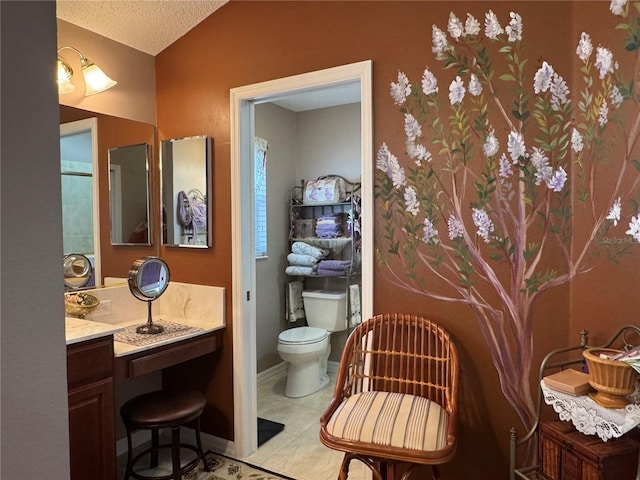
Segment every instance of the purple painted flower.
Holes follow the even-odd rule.
[[[453,240],[457,238],[463,237],[464,233],[464,228],[461,222],[451,213],[448,220],[448,234],[450,239]]]
[[[593,48],[591,41],[590,35],[584,32],[582,32],[580,40],[576,50],[576,53],[580,59],[586,62],[591,55]]]
[[[494,230],[494,224],[489,218],[488,214],[482,209],[473,208],[473,212],[472,217],[474,224],[477,228],[477,235],[483,238],[487,244],[490,240],[490,235]]]
[[[432,242],[435,244],[439,244],[438,235],[438,230],[434,226],[432,222],[426,217],[424,221],[423,236],[422,240],[426,243]]]
[[[462,80],[460,76],[456,76],[455,80],[453,80],[449,87],[449,99],[452,106],[461,103],[464,97],[466,91]]]
[[[490,39],[494,40],[500,35],[505,32],[500,25],[497,17],[491,9],[485,15],[485,35]]]
[[[553,174],[550,180],[547,181],[547,185],[549,189],[559,193],[562,190],[567,179],[567,175],[565,171],[561,165]]]

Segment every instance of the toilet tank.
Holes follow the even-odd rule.
[[[306,319],[309,326],[325,329],[330,332],[342,331],[347,329],[346,293],[343,291],[321,290],[304,290],[302,293]]]

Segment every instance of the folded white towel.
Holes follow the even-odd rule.
[[[287,257],[288,262],[292,265],[309,266],[314,265],[318,263],[318,259],[315,256],[294,253],[290,253]]]
[[[318,259],[325,258],[331,251],[313,246],[308,244],[304,242],[294,242],[291,248],[292,253],[307,255],[313,256]]]
[[[349,303],[350,311],[349,326],[354,327],[361,323],[361,311],[360,292],[360,288],[358,284],[353,284],[349,286]]]
[[[285,273],[288,275],[312,275],[316,272],[315,268],[308,266],[303,266],[291,265],[286,268]]]
[[[305,319],[305,314],[302,293],[304,287],[303,282],[299,281],[289,282],[288,287],[287,304],[288,320],[291,322],[295,322],[300,319]]]

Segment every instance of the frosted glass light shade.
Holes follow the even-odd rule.
[[[85,96],[89,96],[106,90],[116,85],[118,83],[109,77],[95,64],[85,58],[82,61],[82,71],[85,82]]]
[[[62,59],[58,58],[57,63],[57,78],[58,90],[59,94],[65,94],[73,92],[75,90],[75,86],[73,84],[70,80],[73,74],[72,70]]]

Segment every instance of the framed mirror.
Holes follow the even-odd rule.
[[[149,206],[149,162],[150,146],[145,143],[108,149],[109,165],[109,188],[111,245],[127,245],[136,244],[151,245],[151,240]]]
[[[206,136],[195,136],[161,141],[160,155],[161,165],[161,183],[162,241],[163,245],[185,247],[206,248],[212,245],[211,183],[212,139]]]

